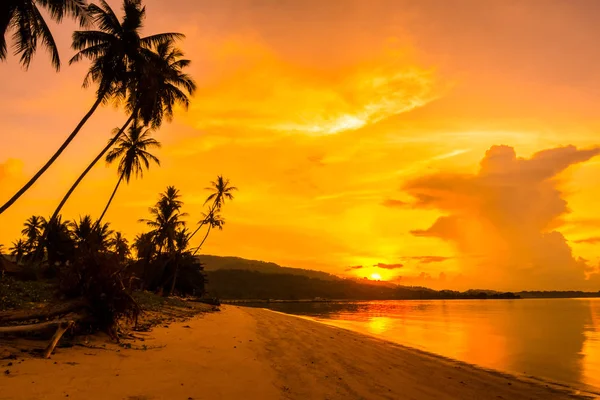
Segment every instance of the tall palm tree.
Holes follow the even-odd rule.
[[[6,36],[10,30],[14,30],[13,37],[15,54],[20,56],[20,61],[24,68],[28,68],[37,49],[38,40],[42,41],[42,45],[50,52],[52,65],[58,72],[60,68],[60,59],[55,41],[40,11],[39,6],[45,8],[53,20],[60,23],[64,16],[72,16],[79,20],[82,27],[90,21],[87,11],[87,4],[85,0],[1,0],[0,5],[0,61],[7,59],[7,47]]]
[[[117,184],[102,213],[97,222],[99,224],[107,211],[123,179],[128,184],[133,173],[136,177],[143,177],[144,167],[149,170],[151,161],[160,166],[160,162],[158,158],[151,154],[148,149],[161,147],[160,143],[151,136],[151,129],[144,130],[135,120],[133,125],[129,128],[127,133],[120,137],[116,143],[114,148],[106,155],[106,162],[109,164],[120,158],[118,169],[119,177]],[[115,134],[119,133],[117,128]]]
[[[233,192],[239,189],[238,188],[230,185],[230,180],[225,178],[221,175],[219,175],[216,180],[211,182],[211,186],[204,189],[212,192],[205,201],[204,205],[212,201],[213,202],[207,214],[203,214],[204,218],[200,221],[197,229],[191,234],[190,239],[205,225],[209,222],[209,218],[213,217],[216,211],[220,211],[226,200],[234,200]]]
[[[150,212],[154,219],[142,219],[141,222],[145,222],[152,229],[151,233],[154,237],[155,241],[159,248],[159,254],[164,247],[169,252],[174,252],[176,247],[176,236],[178,229],[183,228],[185,224],[180,218],[187,214],[181,213],[180,210],[183,204],[180,198],[179,190],[173,186],[169,186],[165,192],[160,196],[159,200],[154,207],[150,208]]]
[[[9,249],[11,256],[15,257],[15,262],[20,263],[25,255],[27,254],[29,248],[27,243],[26,241],[22,239],[18,239],[18,240],[12,243],[12,247]]]
[[[187,109],[189,102],[188,96],[194,93],[196,86],[191,77],[181,71],[183,67],[189,66],[189,61],[178,58],[184,54],[173,47],[172,40],[157,45],[157,53],[153,53],[145,57],[144,67],[138,69],[142,74],[134,73],[135,77],[130,80],[127,89],[127,109],[130,113],[130,117],[119,131],[109,142],[78,178],[67,193],[53,214],[57,216],[72,193],[87,174],[104,155],[118,140],[131,121],[138,117],[142,119],[143,125],[150,125],[154,128],[158,128],[165,117],[168,120],[172,119],[174,104],[179,104]]]
[[[163,40],[155,46],[154,52],[144,53],[145,59],[140,63],[139,78],[131,80],[130,95],[127,100],[127,107],[128,111],[139,109],[139,114],[145,125],[150,125],[154,128],[159,128],[165,118],[170,123],[173,118],[175,105],[179,105],[187,110],[190,101],[189,96],[193,95],[196,89],[196,84],[192,77],[184,72],[185,68],[189,67],[192,61],[182,58],[186,55],[175,46],[175,39]]]
[[[46,221],[44,217],[40,216],[33,215],[24,223],[24,229],[20,232],[27,237],[27,243],[30,249],[36,248],[41,238]]]
[[[174,292],[179,271],[180,263],[184,255],[190,253],[187,250],[189,243],[190,234],[187,228],[183,227],[176,231],[175,238],[175,250],[172,259],[174,262],[174,269],[173,278],[170,289],[169,293],[171,296]]]
[[[14,195],[0,208],[0,215],[23,195],[45,172],[65,150],[101,104],[113,101],[117,104],[126,98],[127,89],[138,84],[131,82],[147,73],[151,69],[144,66],[153,55],[152,48],[184,36],[178,33],[164,33],[141,37],[140,32],[145,15],[145,8],[141,4],[141,0],[123,0],[124,17],[121,23],[106,1],[100,0],[100,5],[91,4],[87,9],[87,13],[99,30],[74,31],[72,47],[78,53],[68,62],[72,64],[88,58],[92,63],[83,83],[84,88],[97,83],[96,99],[91,108],[56,152],[36,174]],[[59,4],[60,0],[36,0],[41,4]],[[31,0],[2,0],[2,8],[7,2],[25,2],[33,4]],[[80,0],[61,0],[66,4],[83,2]],[[125,127],[131,122],[132,116],[125,125]],[[2,24],[0,16],[0,30]]]
[[[238,188],[230,185],[230,180],[225,178],[221,175],[219,175],[216,181],[211,181],[211,187],[207,187],[206,190],[212,190],[213,192],[206,198],[205,204],[212,200],[214,201],[213,206],[216,210],[220,210],[223,204],[224,205],[226,200],[233,200],[234,197],[232,192],[238,190]]]

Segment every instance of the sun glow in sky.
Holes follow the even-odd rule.
[[[600,211],[597,207],[600,133],[600,59],[598,15],[600,4],[594,0],[567,2],[555,0],[520,2],[464,0],[454,2],[393,0],[302,1],[288,0],[147,1],[146,32],[181,31],[188,36],[180,45],[193,63],[190,69],[199,86],[188,113],[178,110],[173,123],[165,125],[155,136],[164,146],[157,153],[162,165],[120,189],[106,218],[130,240],[145,227],[138,222],[168,184],[181,189],[190,223],[199,220],[207,183],[221,173],[241,189],[223,213],[228,223],[203,246],[207,253],[273,261],[287,266],[317,269],[344,276],[376,279],[437,288],[548,289],[600,289],[599,273]],[[0,201],[8,199],[52,154],[92,104],[94,91],[80,89],[87,65],[66,66],[55,74],[42,50],[26,73],[12,56],[0,66]],[[49,215],[79,173],[124,120],[124,112],[107,106],[96,113],[69,149],[28,194],[0,218],[0,243],[7,246],[18,237],[23,221],[32,214]],[[63,209],[67,218],[100,213],[117,180],[116,167],[97,166]],[[72,55],[69,44],[73,23],[51,26],[65,62]],[[107,1],[117,10],[120,2]]]

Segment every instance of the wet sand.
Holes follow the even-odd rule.
[[[334,327],[295,317],[260,309],[224,306],[221,312],[200,315],[186,322],[171,324],[168,328],[160,327],[143,336],[145,340],[132,343],[133,349],[124,349],[108,342],[94,343],[98,348],[79,347],[60,349],[48,360],[30,358],[0,361],[1,372],[8,370],[10,374],[0,373],[0,399],[120,399],[139,400],[162,399],[413,399],[559,399],[576,398],[571,391],[479,368]]]

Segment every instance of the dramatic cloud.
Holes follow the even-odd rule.
[[[453,258],[454,257],[434,256],[413,256],[409,257],[404,257],[405,260],[411,260],[416,261],[422,264],[426,264],[437,263],[443,262]]]
[[[533,288],[579,289],[592,286],[587,278],[593,270],[584,260],[574,256],[565,238],[556,228],[562,224],[561,218],[570,211],[559,187],[559,174],[571,166],[588,160],[600,153],[598,148],[580,150],[572,146],[544,150],[534,154],[530,159],[518,158],[513,148],[506,146],[494,146],[486,152],[477,174],[465,175],[439,173],[410,181],[405,186],[405,190],[414,197],[416,207],[441,210],[445,215],[438,218],[429,228],[411,231],[416,236],[438,238],[455,244],[463,255],[482,254],[483,258],[466,262],[470,268],[465,272],[482,285],[496,286],[501,281],[506,289]]]
[[[596,244],[600,243],[600,237],[591,237],[583,239],[573,241],[574,243],[581,244]]]
[[[401,264],[392,264],[379,263],[374,265],[374,266],[382,269],[392,270],[401,268],[405,265]]]
[[[361,265],[357,265],[359,266],[352,266],[345,269],[345,271],[349,271],[362,269],[364,267]]]
[[[206,51],[215,58],[211,62],[226,63],[230,76],[224,76],[202,89],[203,96],[196,98],[192,106],[192,112],[198,128],[217,127],[237,127],[284,132],[296,132],[313,135],[327,135],[360,128],[428,104],[439,96],[436,79],[433,72],[416,65],[403,54],[393,50],[384,51],[369,62],[364,62],[336,74],[324,73],[322,68],[291,66],[264,43],[243,38],[231,37],[222,42],[209,45]],[[265,86],[265,78],[270,83]]]
[[[400,200],[392,199],[387,199],[382,202],[382,204],[383,206],[392,208],[397,207],[405,207],[409,205],[409,203]]]

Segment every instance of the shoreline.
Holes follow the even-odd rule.
[[[419,348],[410,346],[373,335],[355,330],[346,327],[308,316],[294,314],[290,314],[266,308],[262,308],[262,310],[286,316],[290,316],[304,320],[314,322],[333,329],[338,329],[379,341],[394,347],[398,347],[404,351],[410,351],[415,352],[427,357],[438,358],[442,362],[447,362],[462,365],[466,367],[484,371],[498,376],[503,378],[519,380],[528,383],[551,386],[554,389],[561,391],[565,390],[570,394],[596,397],[600,398],[600,389],[588,387],[575,387],[567,383],[552,380],[541,377],[490,368],[465,361],[446,356]],[[591,389],[598,390],[593,392]]]
[[[225,305],[220,312],[201,314],[183,322],[176,322],[166,327],[158,327],[148,334],[135,334],[139,337],[130,350],[101,340],[93,347],[58,348],[52,359],[26,358],[15,360],[0,360],[0,367],[11,372],[0,376],[0,399],[70,399],[124,399],[135,400],[174,399],[341,399],[500,399],[554,399],[593,398],[593,393],[576,393],[576,389],[529,380],[499,371],[489,370],[434,354],[303,317],[256,308]]]
[[[496,298],[492,297],[486,298],[417,298],[395,299],[356,300],[350,299],[298,299],[294,300],[284,299],[229,299],[221,300],[222,304],[236,305],[245,306],[245,304],[268,304],[291,303],[358,303],[367,302],[390,301],[470,301],[492,301],[533,300],[556,300],[579,299],[600,299],[600,294],[593,296],[553,297],[532,297]]]

